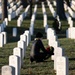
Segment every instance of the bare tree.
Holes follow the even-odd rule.
[[[56,7],[57,16],[58,14],[60,19],[65,19],[66,18],[65,15],[64,4],[64,0],[56,0],[57,5],[56,6]]]
[[[5,20],[3,19],[8,17],[7,12],[7,0],[2,0],[2,20]]]

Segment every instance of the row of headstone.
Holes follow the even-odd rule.
[[[9,4],[10,6],[10,8],[14,6],[14,1],[13,1]]]
[[[19,15],[20,12],[23,8],[22,4],[16,11],[9,13],[8,14],[8,21],[10,21],[14,18]]]
[[[64,54],[64,49],[61,47],[60,46],[58,40],[57,42],[57,37],[54,30],[52,28],[48,28],[47,31],[47,33],[48,45],[54,47],[54,55],[51,56],[51,59],[54,60],[54,70],[56,71],[56,75],[61,75],[59,74],[64,75],[68,75],[68,59]]]
[[[8,13],[12,13],[11,12],[16,10],[17,9],[17,5],[13,5],[15,6],[11,6],[13,7],[8,9]]]
[[[34,24],[36,16],[37,10],[37,4],[35,4],[33,13],[31,19],[29,30],[30,31],[30,35],[33,35],[34,33]]]
[[[6,27],[7,23],[6,19],[8,18],[3,19],[5,20],[0,24],[0,47],[1,47],[5,46],[3,45],[7,43],[7,34],[4,30]]]
[[[47,3],[52,14],[54,18],[56,17],[56,13],[52,5],[49,0],[47,0]]]
[[[43,24],[45,28],[45,32],[47,32],[48,25],[47,22],[47,16],[45,6],[43,1],[42,3],[42,7],[43,15],[44,21],[43,19]]]
[[[27,15],[30,7],[30,5],[28,5],[25,10],[18,18],[17,22],[17,26],[20,27],[24,19]]]
[[[72,0],[70,4],[72,9],[75,11],[75,1]]]
[[[65,13],[69,26],[69,27],[73,27],[73,22],[72,18],[69,14],[68,12]]]
[[[20,4],[21,6],[21,1],[17,1],[19,2],[13,3],[13,6],[9,8],[8,9],[8,13],[12,13],[10,12],[17,10],[15,9],[19,8]]]
[[[71,16],[71,17],[75,18],[75,12],[69,7],[68,6],[68,11]]]
[[[27,30],[22,35],[20,35],[20,40],[17,42],[17,47],[16,47],[13,49],[13,55],[10,56],[9,58],[9,66],[11,66],[15,68],[15,75],[20,75],[20,71],[22,66],[23,66],[23,60],[26,55],[26,48],[27,48],[27,46],[29,45],[29,42],[30,42],[30,34],[29,31]],[[16,61],[15,60],[16,60]],[[15,61],[15,62],[14,61]],[[13,69],[13,68],[12,68]]]
[[[20,71],[22,66],[23,66],[23,60],[26,55],[26,49],[29,44],[29,43],[31,39],[30,33],[29,30],[25,30],[25,31],[21,36],[20,34],[20,39],[17,43],[17,48],[16,46],[13,50],[13,55],[10,55],[9,58],[9,65],[6,65],[2,66],[1,73],[1,75],[6,75],[4,74],[11,75],[20,75]]]
[[[71,39],[75,39],[75,35],[74,37],[75,31],[75,27],[73,27],[73,21],[68,12],[66,12],[66,16],[69,26],[69,27],[66,31],[66,37]]]
[[[48,43],[50,46],[57,47],[58,45],[57,41],[56,43],[57,39],[56,34],[54,30],[52,28],[48,28],[47,31],[47,37]],[[53,44],[54,43],[56,44]]]
[[[10,3],[14,0],[8,0],[8,3]]]

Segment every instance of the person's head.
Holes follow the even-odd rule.
[[[36,35],[36,38],[42,38],[43,36],[44,35],[40,32],[39,31]]]

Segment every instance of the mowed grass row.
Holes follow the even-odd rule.
[[[48,40],[46,38],[46,33],[43,31],[45,31],[43,25],[43,17],[41,5],[40,5],[37,11],[36,22],[35,20],[34,31],[34,35],[30,37],[32,37],[32,40],[27,48],[26,52],[26,56],[24,60],[23,61],[24,63],[21,69],[21,75],[29,75],[30,71],[29,70],[31,67],[31,75],[56,75],[54,72],[53,67],[54,63],[50,58],[45,61],[46,62],[37,63],[33,62],[31,66],[29,58],[32,43],[34,38],[35,38],[35,34],[39,31],[40,31],[42,32],[44,36],[43,41],[45,47],[49,46],[48,45]],[[28,15],[23,22],[21,27],[17,27],[17,21],[16,20],[17,18],[12,20],[6,28],[5,31],[6,31],[8,36],[7,37],[8,44],[7,42],[6,46],[5,44],[3,48],[0,48],[0,70],[3,65],[8,65],[9,61],[9,56],[13,54],[13,48],[17,47],[17,42],[20,38],[20,36],[23,32],[24,34],[24,31],[29,29],[30,24],[30,20],[29,15]],[[74,59],[75,61],[75,55],[74,57],[75,51],[75,41],[70,39],[67,39],[66,36],[66,29],[70,26],[67,24],[67,20],[61,20],[62,24],[62,31],[56,36],[58,36],[58,40],[60,44],[61,47],[64,48],[65,52],[65,57],[66,55],[69,59],[69,75],[75,75],[75,63]],[[48,23],[49,27],[52,27],[53,19],[52,15],[47,5],[46,4],[46,9],[48,17]],[[19,28],[18,29],[18,33],[17,37],[13,38],[15,37],[12,37],[12,28],[15,27]],[[1,74],[1,70],[0,72]]]

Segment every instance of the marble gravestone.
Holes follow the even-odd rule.
[[[9,55],[9,66],[13,67],[14,69],[15,67],[15,75],[20,75],[20,69],[19,65],[20,65],[19,61],[19,57],[15,55],[11,55],[10,57]]]
[[[56,64],[57,62],[56,74],[57,75],[69,75],[69,67],[67,66],[69,66],[68,62],[68,58],[64,56],[62,57],[57,57],[57,61]]]
[[[17,35],[17,28],[13,28],[13,37],[16,37]]]
[[[13,70],[11,66],[7,65],[3,66],[2,65],[1,74],[2,75],[14,75],[14,72],[11,70]]]
[[[15,47],[13,50],[13,55],[17,55],[19,57],[20,69],[23,61],[22,60],[22,49],[18,47]]]

